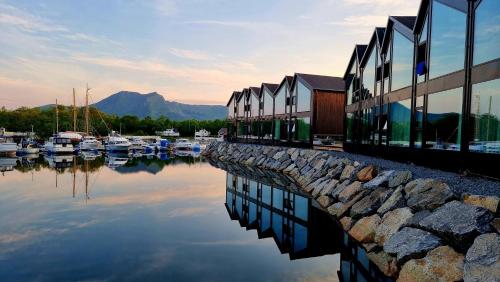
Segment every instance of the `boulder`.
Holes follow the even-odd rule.
[[[362,243],[363,248],[367,251],[365,252],[376,252],[381,251],[380,245],[379,247],[376,243]]]
[[[325,185],[328,181],[330,179],[320,178],[318,183],[315,186],[315,187],[312,192],[312,196],[316,198],[320,193],[323,189]]]
[[[313,164],[313,168],[317,169],[318,170],[322,170],[324,165],[325,165],[326,161],[325,159],[319,159]]]
[[[362,185],[362,183],[358,181],[355,181],[349,185],[339,193],[338,198],[338,200],[344,203],[348,202],[349,201],[358,193],[362,191],[363,190]]]
[[[354,222],[352,218],[350,217],[344,217],[340,219],[340,222],[344,230],[345,231],[349,231],[351,228]]]
[[[421,228],[420,223],[423,219],[431,214],[431,212],[427,210],[421,210],[423,211],[419,211],[412,216],[413,217],[409,219],[404,226],[414,227],[417,228]]]
[[[356,222],[353,227],[349,230],[348,234],[360,243],[368,243],[373,242],[375,235],[375,231],[381,219],[377,214],[371,216],[363,218]]]
[[[342,163],[339,163],[332,169],[328,172],[328,176],[329,175],[336,179],[340,179],[340,177],[345,167],[346,166]]]
[[[367,257],[379,268],[379,270],[387,276],[394,278],[396,278],[398,275],[399,270],[396,261],[396,259],[392,256],[382,251],[378,252],[371,252],[367,253]]]
[[[348,180],[346,180],[338,184],[332,192],[331,194],[334,199],[338,199],[339,194],[350,184],[350,181]]]
[[[401,208],[390,211],[385,214],[376,230],[376,234],[374,240],[378,245],[383,246],[385,242],[405,224],[413,215],[410,208],[406,207],[407,208]]]
[[[324,179],[317,179],[317,180],[310,184],[306,186],[303,190],[308,193],[312,193],[323,180]]]
[[[497,233],[500,233],[500,218],[494,218],[491,222],[490,224]]]
[[[334,189],[338,183],[338,180],[331,178],[333,179],[329,179],[327,183],[326,182],[321,192],[320,191],[320,195],[327,195],[331,196],[332,193]]]
[[[408,183],[405,187],[404,190],[406,194],[407,205],[415,211],[423,210],[427,209],[432,211],[436,208],[441,206],[455,197],[452,191],[446,183],[432,179],[418,179]]]
[[[452,201],[437,209],[431,214],[422,220],[419,225],[423,228],[432,232],[438,234],[442,237],[447,239],[451,242],[453,246],[460,250],[463,250],[471,245],[474,238],[480,234],[489,232],[491,228],[489,224],[493,217],[489,211],[483,208],[465,204],[458,201]]]
[[[323,208],[327,208],[333,203],[333,199],[328,196],[320,196],[317,200],[317,201]]]
[[[404,264],[397,280],[398,282],[441,281],[462,281],[463,275],[464,256],[462,254],[458,253],[449,246],[442,246],[428,252],[424,258],[411,260]]]
[[[488,234],[484,234],[477,237],[472,245],[469,249],[466,254],[464,268],[464,282],[495,281],[500,281],[500,235],[495,233],[490,233]]]
[[[493,213],[494,214],[498,214],[499,211],[500,199],[499,197],[491,196],[473,195],[467,194],[462,195],[462,199],[464,203],[472,205],[481,207],[487,209]]]
[[[328,208],[328,212],[338,218],[339,218],[346,214],[353,205],[361,199],[367,194],[367,190],[361,192],[357,195],[350,201],[346,203],[339,202],[332,205]]]
[[[394,172],[394,170],[386,170],[388,171],[383,171],[379,173],[376,177],[363,185],[364,188],[369,189],[374,189],[378,187],[385,186],[387,186],[388,181],[391,176]]]
[[[424,257],[427,252],[441,245],[441,239],[434,235],[426,231],[419,229],[409,227],[405,227],[397,232],[386,241],[383,247],[384,251],[390,254],[395,254],[397,257],[398,264],[402,265],[411,259],[421,258]]]
[[[278,151],[273,157],[273,159],[278,160],[282,158],[287,152],[285,151]]]
[[[358,202],[352,206],[350,216],[356,219],[365,216],[372,214],[380,207],[382,203],[386,201],[386,200],[391,194],[392,190],[389,188],[379,187],[373,191],[367,196],[366,196]]]
[[[378,213],[382,215],[391,210],[398,208],[404,207],[406,206],[406,202],[402,192],[403,188],[403,186],[399,186],[392,194],[381,206],[377,211]]]
[[[343,170],[340,176],[340,181],[349,180],[351,179],[355,171],[355,167],[350,165],[347,165]]]
[[[392,187],[391,188],[406,184],[412,178],[412,174],[411,171],[405,170],[407,171],[396,171],[390,175],[389,179],[388,180],[388,187]]]
[[[377,169],[375,166],[371,165],[369,165],[360,170],[356,175],[358,180],[362,182],[367,182],[373,179],[377,174]]]

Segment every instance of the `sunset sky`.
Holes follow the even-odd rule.
[[[93,88],[91,99],[95,102],[121,90],[137,91],[143,93],[157,91],[169,100],[200,104],[225,104],[231,92],[249,86],[259,86],[261,82],[279,82],[285,74],[297,72],[342,76],[355,43],[367,43],[375,26],[385,26],[388,15],[416,15],[420,0],[278,0],[274,1],[264,0],[243,1],[235,0],[92,0],[79,1],[53,0],[30,1],[25,0],[0,0],[0,105],[9,108],[54,103],[56,98],[68,105],[72,99],[72,87],[76,88],[81,105],[86,82]]]

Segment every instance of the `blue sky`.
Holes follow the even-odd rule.
[[[57,97],[64,104],[72,101],[72,87],[76,88],[80,104],[83,100],[83,93],[86,82],[92,87],[92,101],[97,101],[118,91],[127,90],[145,93],[157,91],[168,99],[187,103],[224,104],[232,91],[251,86],[259,86],[261,82],[279,82],[285,74],[300,72],[339,76],[343,74],[354,44],[367,42],[375,26],[385,26],[388,15],[416,15],[420,0],[313,0],[309,1],[291,0],[256,0],[252,1],[222,0],[94,0],[77,1],[57,0],[28,1],[24,0],[0,0],[0,104],[12,109],[21,105],[32,106],[53,103]]]

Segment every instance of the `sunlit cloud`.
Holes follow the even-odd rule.
[[[193,60],[209,60],[213,59],[213,57],[203,52],[199,51],[182,49],[175,48],[171,48],[167,51],[173,55],[177,57]]]

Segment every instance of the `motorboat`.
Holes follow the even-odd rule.
[[[202,129],[198,131],[195,131],[195,140],[203,140],[207,139],[210,135],[210,132],[204,129]]]
[[[117,133],[113,131],[108,137],[107,141],[106,146],[105,145],[107,151],[116,152],[128,152],[131,146],[131,144],[129,140],[123,137]]]
[[[17,151],[18,154],[26,155],[27,154],[37,154],[40,152],[40,148],[39,148],[37,143],[32,140],[26,139],[25,138],[19,145]]]
[[[93,136],[84,136],[81,141],[79,145],[79,149],[82,151],[95,151],[99,149],[99,141]]]
[[[130,149],[133,150],[143,150],[144,148],[144,147],[148,145],[142,138],[138,137],[131,137],[127,139],[129,140],[131,144]]]
[[[194,143],[188,140],[189,139],[180,138],[182,139],[177,139],[175,143],[174,144],[174,149],[177,150],[187,150],[200,151],[200,144],[198,143]]]
[[[58,135],[59,137],[66,138],[70,139],[72,143],[76,144],[82,141],[83,138],[82,135],[76,132],[68,131],[64,132],[59,132]]]
[[[0,136],[0,154],[15,154],[18,148],[17,149],[17,144],[13,142],[11,142],[5,138],[1,138]]]
[[[44,144],[44,149],[50,154],[71,154],[75,151],[70,138],[61,137],[57,135],[56,136],[50,137],[48,141]]]
[[[170,142],[166,139],[158,139],[154,145],[157,150],[160,151],[167,151],[169,148]]]
[[[172,128],[168,129],[165,129],[167,130],[157,132],[157,134],[163,137],[179,137],[180,135],[181,134],[174,129]]]

